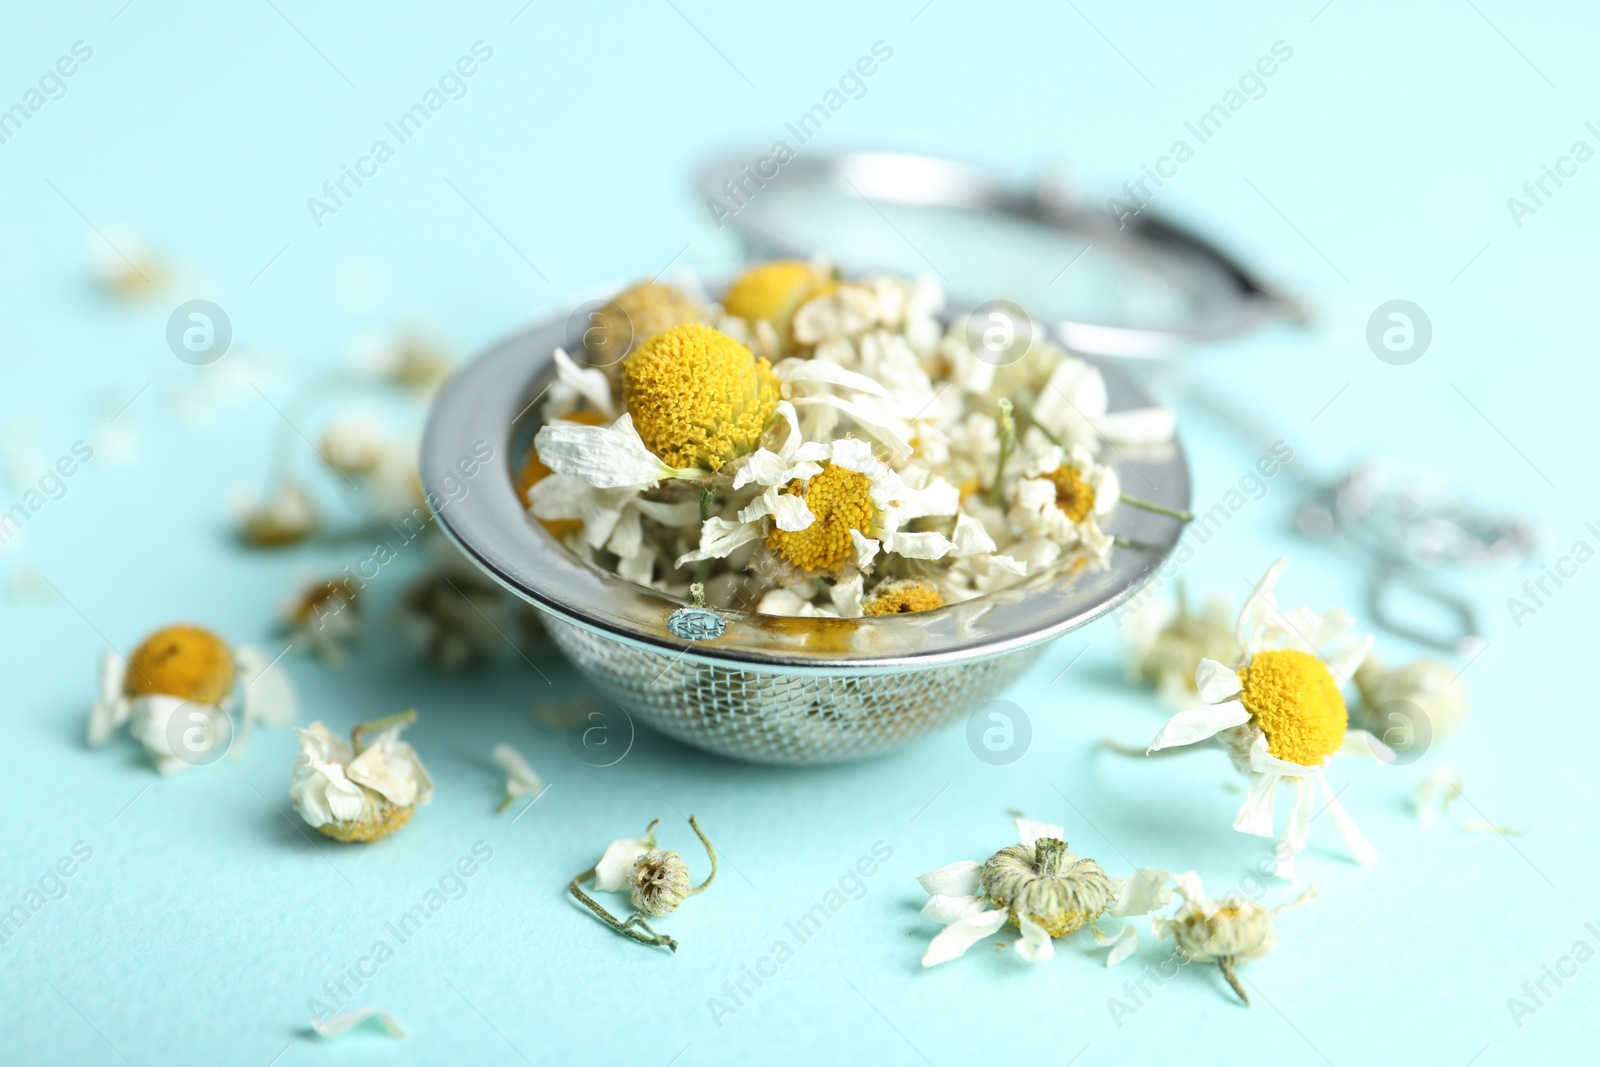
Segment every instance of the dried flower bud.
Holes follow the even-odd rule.
[[[981,889],[993,907],[1007,910],[1011,921],[1020,927],[1025,917],[1045,930],[1052,937],[1062,937],[1076,931],[1110,909],[1117,900],[1117,890],[1111,879],[1094,860],[1078,858],[1067,850],[1066,843],[1056,838],[1040,837],[1032,846],[1019,844],[1001,849],[984,864],[980,876]]]
[[[630,899],[636,910],[652,917],[659,917],[675,911],[690,894],[691,882],[687,866],[676,851],[650,849],[636,859],[630,882]]]

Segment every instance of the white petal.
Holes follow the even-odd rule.
[[[1375,643],[1375,637],[1369,633],[1362,640],[1351,647],[1328,657],[1326,663],[1330,671],[1341,685],[1348,683],[1354,676],[1356,671],[1370,653]]]
[[[625,413],[610,426],[591,426],[573,423],[550,423],[540,429],[533,443],[542,462],[555,472],[569,475],[597,488],[615,488],[652,485],[665,478],[687,476],[687,472],[674,470],[648,450],[633,426],[631,416]]]
[[[986,899],[980,896],[950,896],[942,894],[935,894],[929,898],[919,913],[924,917],[946,925],[987,910],[988,906]]]
[[[873,437],[899,456],[910,456],[914,450],[901,432],[903,422],[875,404],[858,403],[842,397],[818,397],[794,398],[796,406],[824,406],[832,408],[852,418],[862,431]]]
[[[832,441],[830,448],[830,461],[835,465],[854,472],[870,475],[878,473],[882,465],[873,455],[870,443],[862,439],[850,437]]]
[[[389,1036],[398,1039],[403,1039],[406,1035],[399,1023],[391,1014],[376,1007],[367,1006],[326,1017],[312,1017],[311,1027],[320,1035],[326,1038],[336,1037],[373,1018],[379,1019]]]
[[[932,531],[907,533],[897,532],[887,534],[883,541],[886,550],[907,558],[936,560],[942,558],[951,551],[954,546],[951,541],[942,534]]]
[[[640,511],[629,508],[621,511],[611,534],[604,543],[606,549],[623,558],[633,557],[640,553],[643,542],[643,530]]]
[[[771,502],[771,510],[775,524],[780,531],[794,532],[806,529],[817,520],[802,495],[778,492],[775,487],[767,491],[773,495]]]
[[[254,647],[245,646],[237,650],[237,659],[242,695],[242,710],[246,728],[255,721],[271,726],[284,726],[294,721],[298,711],[298,701],[296,691],[287,673]]]
[[[959,514],[952,534],[953,554],[958,557],[994,553],[997,545],[980,520],[964,512]]]
[[[1378,853],[1361,832],[1354,821],[1340,804],[1324,776],[1318,775],[1315,780],[1324,797],[1326,807],[1347,847],[1360,865],[1368,866],[1378,861]]]
[[[542,792],[543,786],[542,780],[517,750],[508,744],[501,743],[496,745],[492,753],[493,760],[506,774],[506,795],[510,798],[532,795]]]
[[[943,478],[936,478],[923,489],[913,489],[902,485],[898,494],[894,499],[898,500],[897,511],[902,521],[927,516],[950,516],[956,514],[960,501],[959,490]]]
[[[1052,838],[1058,840],[1065,840],[1065,832],[1062,826],[1033,821],[1019,816],[1015,821],[1015,825],[1020,843],[1025,846],[1032,847],[1039,838]]]
[[[864,572],[869,571],[881,547],[879,540],[869,538],[852,528],[849,532],[855,549],[857,568]]]
[[[1053,940],[1043,928],[1025,915],[1019,915],[1019,922],[1021,937],[1014,945],[1015,951],[1025,959],[1036,962],[1050,961],[1054,954]]]
[[[1285,828],[1283,843],[1292,855],[1297,855],[1304,850],[1308,842],[1310,823],[1316,809],[1316,791],[1313,782],[1306,777],[1295,780],[1295,801]]]
[[[887,389],[873,378],[849,370],[827,360],[790,358],[782,361],[773,369],[779,380],[785,383],[804,382],[817,382],[836,385],[885,398],[893,396]]]
[[[1007,922],[1007,913],[1003,910],[990,910],[968,916],[948,925],[932,939],[921,961],[923,967],[931,967],[963,955],[974,943],[999,931]]]
[[[830,591],[830,599],[841,618],[861,618],[864,612],[862,603],[863,589],[863,577],[859,570],[851,569],[851,573],[835,582]]]
[[[679,557],[675,565],[680,567],[689,562],[705,559],[724,558],[737,547],[763,535],[759,524],[733,522],[716,516],[707,519],[702,529],[700,547],[696,550]]]
[[[1267,740],[1264,734],[1257,733],[1249,752],[1249,760],[1252,770],[1258,773],[1270,773],[1293,778],[1298,778],[1317,773],[1322,765],[1310,766],[1281,759],[1270,754]]]
[[[1116,934],[1100,943],[1112,945],[1106,961],[1106,967],[1114,967],[1133,955],[1139,944],[1138,931],[1132,923],[1123,926]]]
[[[606,419],[612,419],[616,413],[609,382],[604,371],[598,368],[581,368],[573,362],[564,350],[558,347],[553,354],[559,380],[585,399]]]
[[[119,653],[110,648],[102,650],[99,665],[98,680],[100,700],[109,702],[123,697],[126,680],[127,663]]]
[[[736,473],[732,485],[735,490],[753,482],[765,486],[781,485],[793,480],[795,475],[791,473],[791,464],[789,459],[763,447],[750,454]]]
[[[1238,675],[1234,670],[1212,659],[1202,658],[1196,670],[1195,680],[1200,698],[1209,704],[1216,704],[1226,701],[1240,693],[1243,687]]]
[[[345,766],[345,773],[349,779],[381,795],[393,804],[404,807],[427,802],[431,795],[431,782],[411,745],[400,739],[401,724],[384,729],[367,741],[366,747]]]
[[[610,844],[595,868],[596,876],[595,886],[599,891],[617,892],[627,889],[637,859],[653,846],[649,838],[619,839]]]
[[[1171,902],[1173,892],[1167,885],[1171,872],[1162,869],[1138,868],[1121,885],[1117,900],[1110,914],[1117,917],[1124,917],[1145,915]]]
[[[1279,557],[1270,566],[1262,578],[1254,587],[1242,608],[1237,622],[1235,636],[1237,645],[1248,652],[1255,652],[1254,639],[1264,623],[1277,616],[1274,586],[1288,562],[1288,557]]]
[[[1174,876],[1173,881],[1176,894],[1184,899],[1189,905],[1202,910],[1208,910],[1210,901],[1203,889],[1202,881],[1195,871],[1187,871]]]
[[[1230,701],[1220,704],[1206,705],[1181,712],[1170,718],[1147,749],[1151,752],[1170,747],[1192,744],[1210,738],[1222,730],[1241,725],[1249,721],[1250,715],[1240,701]]]
[[[982,865],[974,861],[967,860],[952,863],[933,871],[917,875],[916,879],[925,891],[931,895],[962,896],[973,896],[981,892],[980,877]]]
[[[86,731],[86,743],[91,747],[99,747],[105,744],[116,730],[127,721],[131,712],[131,703],[124,697],[118,696],[108,700],[97,700],[92,703]]]
[[[1275,799],[1280,776],[1266,772],[1252,779],[1245,799],[1238,811],[1232,827],[1237,831],[1258,836],[1270,837],[1274,835],[1275,819]]]

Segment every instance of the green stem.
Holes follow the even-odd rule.
[[[1016,429],[1012,402],[1006,398],[1001,398],[998,403],[1000,413],[999,424],[999,452],[994,479],[986,497],[987,503],[993,507],[999,507],[1002,502],[1004,471],[1016,444]]]
[[[1172,509],[1140,498],[1134,497],[1124,493],[1120,495],[1120,501],[1134,507],[1160,514],[1185,522],[1193,521],[1194,517],[1192,513],[1184,510]]]
[[[1232,957],[1222,957],[1219,961],[1219,966],[1225,978],[1247,1008],[1251,1003],[1234,971]]]
[[[351,732],[352,746],[357,754],[364,750],[366,736],[398,724],[413,724],[417,719],[417,711],[413,708],[392,715],[358,725]]]
[[[618,933],[641,944],[651,947],[666,947],[675,953],[677,942],[669,936],[656,934],[644,921],[641,915],[635,914],[625,921],[619,920],[582,889],[582,884],[595,878],[597,873],[595,868],[591,868],[573,879],[569,885],[569,892],[595,915]]]
[[[709,481],[701,482],[699,503],[700,523],[702,532],[707,521],[711,516],[715,501],[716,493],[716,485]],[[700,560],[696,567],[694,582],[703,584],[708,577],[714,563],[713,559],[708,558]]]

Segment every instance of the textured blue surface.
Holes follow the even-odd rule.
[[[1592,567],[1584,566],[1518,626],[1505,600],[1580,541],[1595,547],[1593,270],[1600,164],[1561,163],[1580,138],[1594,148],[1594,12],[1503,3],[1166,5],[821,4],[770,6],[728,3],[347,5],[108,2],[12,7],[0,35],[0,106],[10,106],[80,40],[94,53],[0,150],[0,416],[28,416],[47,462],[87,439],[98,452],[0,554],[8,589],[0,651],[0,908],[63,885],[0,949],[0,1026],[6,1063],[620,1062],[1101,1063],[1148,1060],[1478,1064],[1551,1061],[1592,1044],[1599,962],[1576,964],[1575,943],[1598,949]],[[173,419],[172,402],[198,373],[167,352],[163,324],[178,301],[205,297],[228,309],[239,352],[277,350],[281,372],[256,384],[275,403],[363,334],[425,325],[473,352],[583,285],[736,255],[686,182],[708,152],[767,145],[879,40],[894,56],[813,140],[818,149],[870,144],[949,151],[1022,173],[1069,163],[1092,190],[1135,177],[1280,40],[1294,55],[1163,188],[1158,199],[1307,296],[1320,314],[1311,331],[1275,330],[1206,354],[1194,371],[1283,427],[1305,469],[1383,451],[1432,469],[1481,501],[1538,516],[1550,537],[1537,565],[1467,578],[1487,617],[1489,647],[1467,671],[1477,715],[1466,731],[1410,767],[1339,767],[1334,781],[1384,859],[1359,870],[1320,819],[1303,867],[1324,898],[1282,920],[1279,949],[1244,972],[1260,995],[1244,1011],[1213,974],[1190,970],[1133,1001],[1121,985],[1166,958],[1153,944],[1116,972],[1076,941],[1041,968],[985,947],[927,974],[917,964],[930,927],[913,874],[1008,843],[1008,808],[1066,824],[1073,846],[1119,872],[1131,864],[1197,869],[1216,885],[1235,884],[1267,844],[1228,829],[1239,795],[1220,755],[1138,766],[1095,752],[1101,735],[1147,739],[1162,713],[1119,681],[1119,636],[1109,620],[1060,641],[1007,695],[1032,718],[1032,748],[1008,768],[975,760],[958,726],[890,759],[802,772],[732,765],[645,734],[615,767],[589,768],[527,714],[533,703],[583,689],[550,655],[457,679],[429,674],[381,639],[340,672],[290,657],[308,712],[340,728],[415,703],[424,719],[412,735],[439,783],[437,799],[399,837],[372,849],[312,847],[283,815],[294,744],[288,731],[260,732],[240,761],[160,780],[128,741],[91,753],[80,741],[98,650],[183,617],[268,645],[274,611],[297,577],[362,559],[362,545],[269,556],[245,554],[227,536],[228,492],[259,478],[279,415],[249,386],[196,424]],[[606,842],[663,815],[667,840],[694,854],[680,813],[696,812],[727,859],[714,890],[662,925],[683,943],[675,958],[612,937],[563,895]],[[1291,537],[1292,485],[1275,481],[1185,568],[1191,588],[1240,596],[1275,554],[1292,552],[1286,601],[1365,612],[1360,567]],[[493,49],[464,88],[318,228],[305,204],[480,40]],[[392,1010],[412,1034],[400,1045],[366,1030],[329,1044],[307,1033],[307,1002],[383,940],[395,949],[355,999]],[[179,275],[157,301],[114,306],[89,288],[85,251],[116,225],[161,249]],[[1397,297],[1425,307],[1435,331],[1427,357],[1401,368],[1375,360],[1363,337],[1372,308]],[[1201,503],[1217,499],[1255,457],[1210,422],[1185,421]],[[518,745],[552,786],[517,823],[491,815],[501,784],[487,754],[499,740]],[[387,929],[482,841],[493,855],[404,945]],[[1468,803],[1431,830],[1409,814],[1410,790],[1441,763],[1462,771]],[[787,928],[878,848],[893,855],[803,944]],[[1505,203],[1549,164],[1571,175],[1518,219]],[[1457,831],[1463,817],[1525,828],[1517,839]],[[409,558],[374,598],[392,600]]]

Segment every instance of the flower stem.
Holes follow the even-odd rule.
[[[716,852],[712,844],[697,823],[695,816],[691,815],[689,819],[689,824],[699,838],[708,855],[711,865],[711,870],[706,879],[699,885],[694,887],[689,891],[690,895],[697,894],[708,888],[716,876],[718,868],[718,860]]]
[[[1120,501],[1134,507],[1160,514],[1185,522],[1193,521],[1194,515],[1186,510],[1172,509],[1125,493],[1120,495]]]
[[[699,503],[700,524],[703,532],[704,525],[710,517],[715,502],[716,492],[716,485],[710,481],[703,481],[700,486]],[[703,584],[710,572],[714,561],[708,558],[700,560],[697,565],[695,573],[695,582]]]
[[[1225,956],[1219,959],[1218,964],[1225,978],[1243,1003],[1248,1007],[1251,1003],[1234,970],[1232,957]]]
[[[999,507],[1002,501],[1003,479],[1006,465],[1016,445],[1016,428],[1012,402],[1006,398],[1002,398],[998,401],[999,413],[999,451],[994,479],[987,494],[987,502],[990,506]]]
[[[657,934],[646,924],[642,916],[636,913],[626,920],[619,920],[582,889],[582,884],[595,878],[597,873],[595,868],[591,868],[573,879],[569,885],[569,892],[595,915],[618,933],[641,944],[652,947],[666,947],[675,953],[677,942],[669,936]]]

